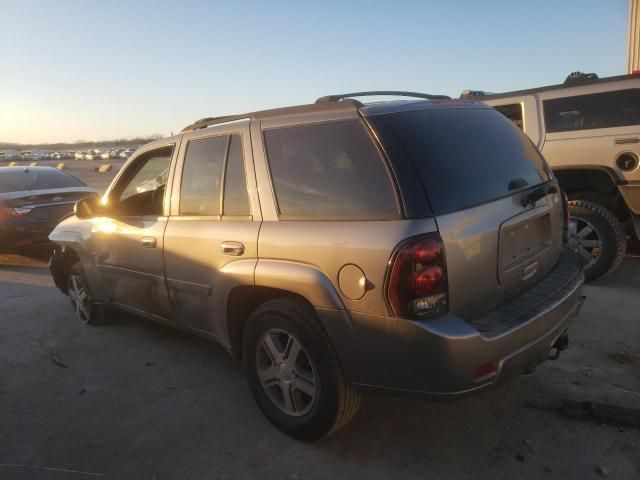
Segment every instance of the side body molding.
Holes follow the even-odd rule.
[[[316,308],[344,310],[344,305],[329,278],[315,266],[296,262],[268,259],[260,259],[256,265],[255,276],[255,285],[281,289],[291,291],[304,297]]]

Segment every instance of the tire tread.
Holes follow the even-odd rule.
[[[327,431],[321,438],[326,438],[339,430],[345,426],[353,419],[357,412],[361,403],[361,394],[357,390],[348,380],[344,374],[337,355],[333,347],[327,334],[316,319],[315,312],[311,312],[306,303],[295,297],[291,297],[287,296],[274,299],[267,302],[256,309],[254,313],[256,315],[267,311],[284,309],[290,312],[294,311],[300,316],[309,318],[309,324],[317,334],[317,338],[321,339],[329,355],[328,359],[338,386],[338,410],[332,426]]]
[[[626,235],[623,226],[610,210],[598,204],[592,202],[580,200],[573,200],[569,202],[570,209],[576,208],[580,208],[599,216],[608,223],[615,237],[615,254],[611,263],[606,270],[601,274],[592,275],[588,280],[592,280],[596,278],[602,278],[608,275],[617,269],[625,258],[627,244]]]

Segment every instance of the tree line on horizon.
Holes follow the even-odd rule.
[[[141,145],[157,139],[162,138],[162,135],[152,135],[143,137],[136,137],[128,139],[118,139],[99,141],[93,141],[79,140],[75,142],[42,143],[38,144],[26,144],[6,142],[0,142],[0,150],[32,150],[36,149],[40,150],[80,150],[87,149],[91,147],[102,147],[106,146],[113,147],[132,145],[132,144]]]

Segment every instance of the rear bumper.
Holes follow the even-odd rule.
[[[345,313],[319,309],[320,316],[333,342],[346,373],[354,384],[367,389],[436,397],[452,397],[480,391],[514,376],[530,371],[546,359],[552,346],[566,332],[572,318],[578,313],[583,301],[582,286],[584,279],[579,261],[574,254],[566,251],[555,268],[533,288],[479,319],[467,323],[452,313],[429,320],[415,321],[352,313],[345,329],[339,317]],[[495,363],[495,372],[480,379],[474,379],[478,367],[491,362]]]

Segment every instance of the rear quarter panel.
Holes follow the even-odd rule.
[[[260,284],[260,264],[263,260],[289,262],[295,262],[311,266],[321,272],[332,284],[346,309],[377,315],[388,315],[389,311],[386,304],[384,287],[389,259],[398,244],[406,238],[423,233],[436,231],[436,225],[433,217],[415,220],[362,221],[265,221],[261,227],[259,241],[259,259],[256,271],[256,283]],[[364,272],[367,282],[366,292],[361,299],[349,299],[339,287],[339,273],[342,267],[349,264],[356,265]]]

